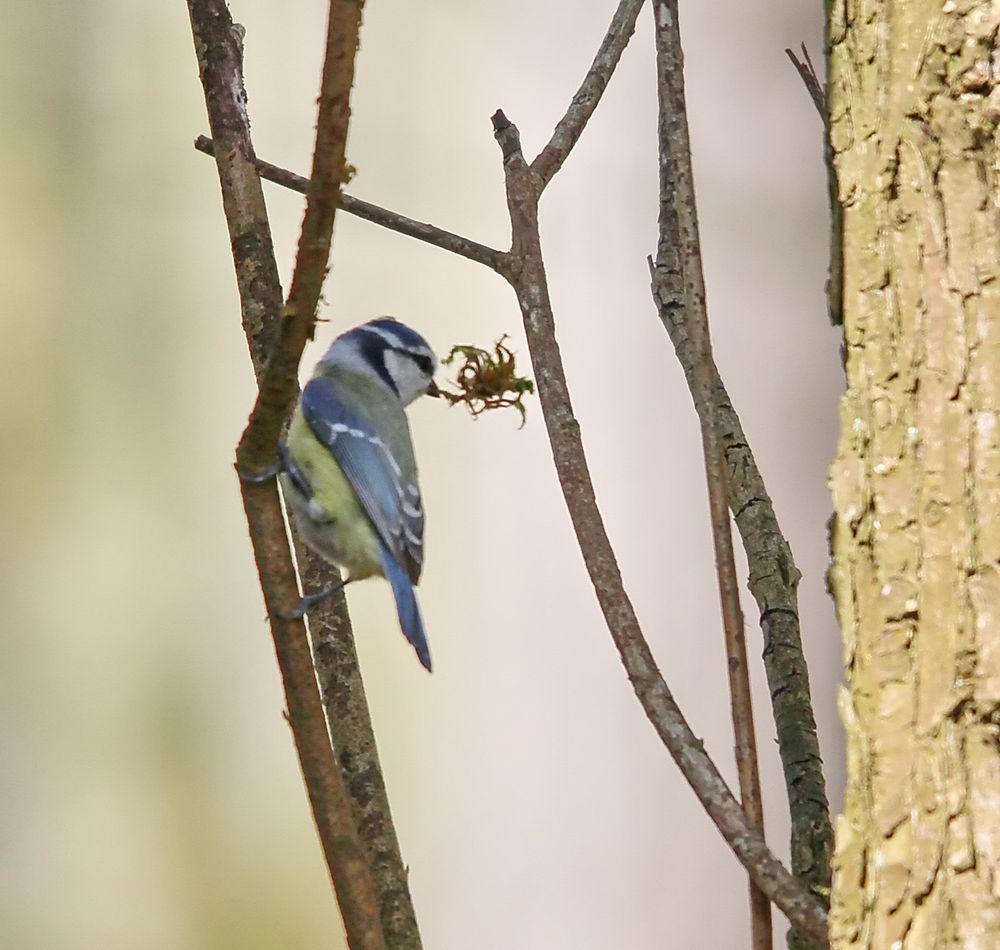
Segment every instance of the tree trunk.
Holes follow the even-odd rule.
[[[1000,236],[997,121],[1000,116],[1000,4],[957,0],[830,0],[830,132],[843,214],[843,300],[848,388],[841,405],[841,435],[831,476],[836,514],[830,579],[844,636],[847,685],[841,704],[848,745],[846,808],[837,825],[831,930],[833,947],[1000,947],[1000,395]]]

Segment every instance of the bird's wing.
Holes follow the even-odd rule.
[[[302,391],[301,404],[304,418],[317,439],[328,449],[346,477],[383,542],[415,584],[421,572],[424,519],[419,488],[415,481],[404,476],[397,461],[368,420],[349,407],[338,395],[333,380],[319,375],[311,380]]]

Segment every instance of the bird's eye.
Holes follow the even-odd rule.
[[[423,374],[427,376],[433,376],[434,370],[433,360],[425,354],[411,353],[410,356]]]

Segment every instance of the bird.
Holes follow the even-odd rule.
[[[311,379],[303,388],[280,450],[282,494],[306,544],[329,562],[342,569],[346,579],[318,593],[304,596],[291,616],[303,616],[320,601],[348,583],[374,576],[385,577],[393,593],[401,630],[429,673],[433,666],[414,587],[419,582],[423,561],[424,516],[415,456],[405,407],[422,395],[441,396],[434,378],[438,360],[422,334],[386,315],[356,326],[337,337],[317,364]]]

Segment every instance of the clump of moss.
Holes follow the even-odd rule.
[[[521,416],[521,428],[525,424],[526,410],[522,400],[525,395],[535,393],[532,380],[516,375],[516,356],[504,343],[508,335],[503,335],[494,345],[493,351],[470,345],[455,345],[442,361],[442,365],[451,366],[461,357],[464,361],[457,372],[454,384],[459,390],[458,394],[442,390],[442,394],[452,406],[461,403],[467,407],[472,416],[476,417],[486,411],[510,407],[516,408]]]

